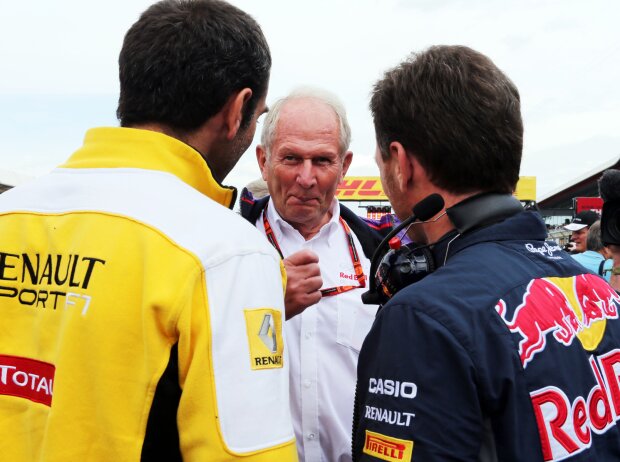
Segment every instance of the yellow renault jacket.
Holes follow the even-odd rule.
[[[294,461],[296,456],[288,403],[288,366],[283,344],[283,275],[277,254],[255,228],[227,208],[235,198],[234,190],[218,186],[199,153],[179,141],[155,132],[121,128],[101,128],[88,131],[84,145],[64,165],[41,178],[0,195],[0,449],[0,460],[13,462],[54,461],[229,461]]]

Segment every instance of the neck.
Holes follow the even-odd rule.
[[[330,221],[333,215],[330,209],[324,214],[320,221],[313,223],[309,224],[303,223],[295,223],[289,222],[289,224],[299,232],[304,238],[307,241],[319,233],[319,232],[324,225]]]
[[[438,221],[430,221],[427,223],[422,223],[421,225],[412,227],[409,236],[414,242],[422,244],[432,244],[438,241],[443,236],[454,228],[454,226],[445,213],[445,209],[438,214],[433,219]]]
[[[179,140],[187,144],[185,137],[182,134],[168,126],[163,124],[152,122],[154,123],[150,123],[136,124],[127,127],[131,128],[143,130],[147,130],[164,134],[171,137]]]
[[[193,148],[199,152],[204,159],[205,153],[209,152],[211,147],[215,142],[215,138],[214,134],[217,121],[214,116],[195,130],[182,130],[176,129],[165,124],[155,122],[138,124],[128,127],[129,128],[148,130],[161,133],[177,139]]]
[[[486,226],[501,221],[518,213],[523,212],[523,207],[518,199],[509,194],[495,193],[486,193],[471,197],[461,198],[455,202],[451,201],[447,202],[453,204],[445,209],[447,222],[437,225],[429,232],[430,236],[429,243],[436,242],[444,234],[453,229],[457,229],[459,234],[467,233],[471,230]]]
[[[468,198],[476,194],[476,193],[465,194],[457,195],[449,193],[445,191],[432,191],[440,194],[444,200],[444,207],[436,216],[437,221],[430,221],[421,225],[421,228],[424,236],[422,238],[426,243],[431,244],[436,242],[446,234],[455,228],[454,224],[446,214],[446,209],[447,209]]]

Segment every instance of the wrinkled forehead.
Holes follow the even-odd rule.
[[[281,133],[286,134],[291,131],[302,131],[311,132],[315,131],[319,133],[328,131],[337,137],[340,135],[338,115],[332,107],[326,103],[316,99],[310,98],[296,98],[283,102],[277,118],[275,122],[275,133],[276,137]]]
[[[343,155],[348,147],[350,135],[345,121],[341,119],[338,111],[327,101],[311,96],[300,95],[285,98],[275,102],[265,120],[261,138],[261,142],[268,151],[276,149],[278,144],[294,136],[311,137],[315,136],[324,138],[326,135],[332,137],[339,148],[339,153]]]

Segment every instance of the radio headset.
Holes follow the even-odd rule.
[[[372,256],[370,272],[369,290],[362,294],[362,303],[367,304],[378,304],[385,303],[396,291],[405,286],[418,281],[434,269],[433,259],[427,246],[416,247],[402,246],[400,239],[396,236],[401,230],[409,226],[418,220],[422,222],[428,220],[441,211],[444,205],[444,200],[440,195],[435,193],[428,196],[416,204],[412,211],[412,215],[397,226],[380,242]],[[390,250],[381,258],[387,244]]]
[[[379,244],[372,256],[368,291],[362,294],[362,302],[366,304],[384,304],[399,290],[420,280],[436,269],[436,265],[429,247],[436,243],[420,246],[413,244],[402,245],[401,241],[396,235],[403,229],[416,223],[428,221],[443,209],[445,200],[438,194],[431,194],[419,202],[412,210],[412,215],[391,231]],[[521,204],[516,198],[508,194],[484,193],[466,199],[446,210],[446,213],[454,225],[459,235],[476,228],[482,227],[509,217],[524,210]],[[390,248],[385,252],[386,247]]]

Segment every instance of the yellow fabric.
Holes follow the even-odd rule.
[[[0,309],[3,321],[0,325],[0,354],[34,359],[55,365],[52,407],[25,399],[0,394],[0,459],[13,462],[50,461],[139,461],[153,397],[159,380],[168,363],[171,347],[178,342],[179,380],[183,392],[177,421],[185,461],[297,461],[294,441],[242,455],[233,454],[224,444],[219,427],[210,346],[210,322],[204,270],[198,257],[177,245],[159,230],[127,217],[94,210],[66,213],[48,213],[41,211],[19,211],[0,214]],[[196,151],[171,137],[142,130],[102,128],[88,131],[84,145],[61,167],[69,169],[102,168],[133,168],[168,172],[227,207],[234,198],[234,190],[220,186],[213,179],[207,165]]]
[[[102,127],[90,129],[86,134],[83,146],[71,156],[65,164],[60,166],[64,168],[135,168],[155,170],[173,173],[183,181],[222,205],[231,208],[236,192],[234,188],[222,186],[216,183],[206,162],[198,152],[179,140],[157,132],[139,129]],[[109,148],[114,145],[114,149]]]

